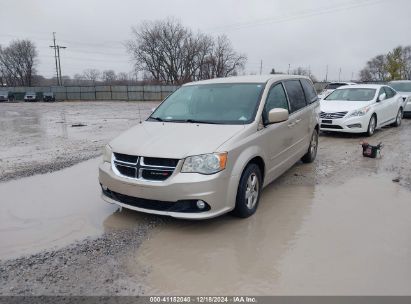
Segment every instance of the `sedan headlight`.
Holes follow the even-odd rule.
[[[103,162],[107,162],[111,163],[112,154],[112,150],[110,146],[108,145],[107,144],[104,148],[103,153]]]
[[[227,160],[227,152],[222,153],[213,153],[187,157],[184,161],[181,172],[186,173],[214,174],[225,169]]]
[[[363,116],[370,110],[370,106],[369,106],[356,110],[352,111],[349,115],[348,117]]]

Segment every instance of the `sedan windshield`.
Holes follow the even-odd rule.
[[[232,83],[228,84],[215,84],[193,85],[183,86],[167,98],[155,111],[149,118],[149,120],[180,122],[205,123],[226,124],[247,124],[254,120],[261,94],[265,84],[247,83]]]
[[[398,92],[411,92],[411,82],[392,82],[394,83],[389,83],[390,86]]]
[[[376,93],[376,89],[362,88],[348,88],[344,89],[340,89],[336,90],[329,95],[329,96],[324,99],[326,100],[330,100],[351,101],[370,101],[374,98]]]

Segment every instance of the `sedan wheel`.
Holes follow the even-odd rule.
[[[399,109],[398,113],[397,114],[396,120],[394,124],[395,127],[399,127],[401,125],[402,121],[403,113],[402,109]]]
[[[370,120],[369,123],[368,129],[367,132],[367,136],[372,136],[374,134],[376,127],[376,117],[377,116],[373,115]]]

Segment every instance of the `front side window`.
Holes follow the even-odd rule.
[[[268,95],[264,108],[263,115],[263,119],[264,123],[268,123],[268,115],[269,111],[275,108],[281,108],[285,109],[289,111],[288,102],[284,89],[282,84],[280,83],[271,88]]]
[[[386,91],[387,99],[390,98],[394,97],[396,93],[392,89],[388,87],[384,87],[385,93]]]
[[[306,101],[303,89],[301,85],[299,80],[289,80],[284,82],[285,87],[290,103],[291,109],[291,113],[292,113],[306,106]]]
[[[374,98],[376,93],[376,89],[362,88],[348,88],[344,89],[338,89],[333,92],[328,96],[324,99],[326,100],[345,101],[370,101]]]
[[[246,124],[252,122],[255,118],[255,116],[260,99],[261,93],[266,84],[256,83],[226,83],[222,84],[213,84],[193,85],[183,86],[167,98],[155,111],[148,119],[153,120],[173,122],[193,122],[204,123],[227,124]]]

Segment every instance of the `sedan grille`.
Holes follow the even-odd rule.
[[[113,163],[112,161],[113,170],[117,175],[129,178],[153,181],[163,181],[170,177],[173,173],[178,163],[179,159],[157,158],[136,156],[118,153],[113,153]]]
[[[320,112],[320,118],[332,119],[336,119],[343,118],[348,112],[346,111],[344,112]]]

